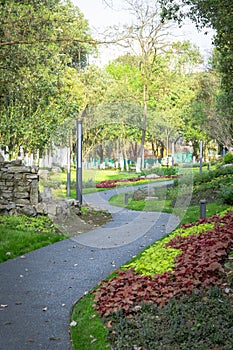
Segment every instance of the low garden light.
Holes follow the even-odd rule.
[[[206,201],[207,203],[206,199],[202,199],[204,200],[200,200],[200,219],[206,218]]]

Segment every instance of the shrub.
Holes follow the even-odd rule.
[[[218,197],[223,203],[232,205],[233,203],[233,187],[232,185],[230,186],[221,186],[221,188],[218,194]]]
[[[82,186],[84,188],[94,188],[95,186],[95,182],[91,179],[86,180],[88,181],[83,181]]]
[[[177,169],[176,168],[168,167],[157,167],[149,170],[145,170],[141,172],[141,176],[147,176],[145,175],[155,174],[159,176],[164,176],[169,175],[169,176],[178,174],[177,173]]]
[[[136,307],[132,317],[126,317],[122,311],[113,314],[111,318],[111,325],[109,339],[112,349],[147,349],[168,350],[193,349],[201,350],[214,349],[231,350],[233,344],[232,329],[233,325],[232,308],[226,295],[217,288],[212,288],[208,292],[190,296],[184,296],[180,299],[172,298],[167,305],[160,308],[153,304],[146,304]]]
[[[226,153],[224,156],[224,162],[225,164],[229,164],[233,163],[233,154],[229,153]]]

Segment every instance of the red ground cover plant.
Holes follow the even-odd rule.
[[[167,302],[171,297],[185,294],[189,295],[194,291],[201,289],[207,289],[213,286],[217,286],[225,288],[226,277],[223,269],[223,265],[233,245],[233,212],[229,212],[223,217],[215,216],[208,219],[202,219],[201,222],[210,222],[211,218],[215,223],[215,228],[207,233],[185,237],[176,237],[166,245],[182,250],[182,254],[178,255],[175,260],[176,263],[173,271],[153,276],[142,276],[135,273],[132,269],[124,271],[119,270],[117,275],[112,280],[100,282],[100,288],[95,291],[95,307],[101,316],[108,316],[111,312],[115,312],[121,309],[127,313],[132,311],[134,306],[144,302],[152,302],[161,305]]]
[[[132,182],[137,182],[143,180],[155,180],[153,179],[148,179],[142,178],[138,177],[140,178],[121,179],[117,180],[108,180],[100,182],[96,184],[96,188],[115,188],[117,185],[117,183]],[[177,178],[177,175],[168,175],[159,177],[161,179],[173,178]]]

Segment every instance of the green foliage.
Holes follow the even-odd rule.
[[[216,0],[202,0],[198,1],[194,0],[188,0],[181,2],[172,0],[160,1],[162,8],[162,17],[168,19],[172,18],[180,23],[187,17],[194,21],[198,28],[205,26],[211,26],[216,32],[214,39],[214,43],[216,47],[214,62],[215,69],[220,72],[222,89],[219,94],[220,100],[223,94],[224,96],[224,101],[217,103],[216,114],[214,117],[212,126],[213,132],[218,137],[215,139],[219,140],[223,145],[227,141],[231,147],[232,143],[232,79],[233,75],[232,62],[233,53],[232,44],[233,33],[232,22],[232,0],[226,0],[222,1]],[[221,133],[220,137],[216,134]]]
[[[173,298],[165,305],[161,308],[153,304],[144,304],[135,311],[133,317],[125,317],[124,313],[119,311],[106,320],[111,320],[112,327],[108,338],[113,349],[131,349],[133,343],[135,349],[143,348],[161,350],[173,350],[189,349],[204,350],[218,348],[224,350],[228,350],[232,349],[233,342],[232,333],[233,322],[232,315],[232,303],[222,291],[216,288],[212,288],[208,292],[190,296],[184,296],[179,299]]]
[[[84,189],[85,188],[95,188],[95,181],[94,183],[93,179],[88,179],[87,181],[83,181],[82,185]]]
[[[169,176],[178,174],[177,173],[177,168],[168,167],[162,166],[164,167],[156,167],[149,170],[144,170],[141,172],[141,176],[146,176],[150,174],[155,174],[159,176],[164,176],[169,175]]]
[[[197,205],[191,205],[187,210],[181,218],[181,223],[179,224],[186,224],[191,222],[195,222],[200,216],[200,206],[199,204]],[[215,203],[207,203],[206,210],[206,216],[209,217],[218,214],[223,210],[228,208],[228,205],[220,205],[220,203],[219,203],[213,202]]]
[[[215,179],[220,178],[227,177],[232,178],[233,172],[233,166],[228,166],[226,167],[221,167],[215,170],[210,170],[209,172],[205,172],[201,174],[195,174],[194,179],[194,183],[195,185],[199,185],[202,183],[208,183],[212,181],[213,180],[217,180]]]
[[[230,194],[233,183],[233,166],[220,166],[214,170],[206,171],[202,173],[195,173],[193,179],[192,176],[187,174],[180,179],[176,179],[174,182],[174,188],[171,192],[171,198],[173,198],[171,205],[173,206],[178,201],[182,202],[182,198],[185,194],[185,185],[193,184],[191,203],[191,205],[198,205],[201,199],[206,199],[208,203],[213,203],[220,200],[219,194],[223,193],[222,200],[224,197],[223,188],[227,189],[226,190],[226,198],[231,197]],[[226,203],[231,204],[229,201]],[[179,197],[176,196],[179,195]]]
[[[189,110],[189,115],[185,117],[186,121],[184,124],[183,132],[185,140],[188,142],[192,141],[193,151],[193,155],[199,156],[199,150],[200,140],[204,140],[203,146],[205,148],[210,140],[214,138],[213,133],[212,120],[210,120],[209,115],[214,115],[216,107],[215,108],[216,97],[218,90],[219,86],[219,82],[213,72],[196,73],[196,78],[194,82],[195,86],[195,95],[192,99],[190,103]]]
[[[31,251],[67,238],[67,236],[60,234],[57,227],[49,218],[45,216],[29,217],[23,215],[21,216],[0,216],[0,262],[16,257]]]
[[[77,72],[74,68],[77,64],[77,57],[80,57],[79,64],[84,64],[90,38],[87,33],[88,29],[87,23],[78,9],[74,7],[70,1],[57,1],[23,2],[10,0],[1,3],[0,9],[1,23],[0,27],[1,35],[0,44],[1,48],[0,67],[1,80],[0,91],[0,128],[1,146],[8,146],[10,155],[18,152],[20,145],[26,150],[32,152],[38,149],[42,151],[45,145],[47,145],[53,132],[60,123],[80,107],[80,97],[74,95],[77,91]],[[79,41],[84,42],[76,45]]]
[[[58,232],[58,228],[57,226],[53,224],[52,220],[48,217],[46,216],[42,216],[30,217],[23,215],[19,216],[0,216],[0,224],[8,225],[20,230],[28,230],[33,231],[36,233],[56,233]]]
[[[232,186],[222,186],[220,187],[220,191],[218,193],[218,198],[224,203],[229,205],[233,205],[233,184],[230,185]]]
[[[202,224],[188,228],[179,228],[174,231],[167,237],[160,241],[158,241],[149,248],[142,253],[139,259],[126,266],[130,268],[130,267],[134,268],[136,272],[142,275],[150,275],[161,274],[168,271],[172,271],[175,264],[174,260],[176,256],[182,253],[181,250],[174,249],[170,247],[166,247],[166,244],[170,242],[175,237],[186,237],[192,235],[197,235],[202,232],[206,232],[214,227],[213,223]]]
[[[83,349],[88,350],[110,349],[107,338],[108,331],[104,328],[102,320],[97,316],[97,312],[93,308],[93,295],[89,294],[87,296],[81,299],[73,310],[71,318],[73,322],[74,321],[78,323],[75,327],[71,327],[70,331],[74,350],[79,350]]]
[[[229,164],[233,163],[233,154],[229,153],[226,153],[224,156],[224,162],[225,164]]]

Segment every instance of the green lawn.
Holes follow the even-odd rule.
[[[92,308],[93,302],[93,296],[89,293],[80,300],[73,310],[72,316],[72,320],[77,320],[78,324],[74,327],[71,327],[71,333],[72,341],[74,349],[81,350],[102,350],[106,349],[110,350],[110,347],[107,341],[107,336],[108,332],[104,325],[102,321],[98,316],[97,312]]]
[[[83,169],[82,176],[82,190],[83,194],[97,192],[105,190],[101,188],[96,188],[95,184],[102,181],[111,180],[128,179],[139,176],[138,174],[126,172],[121,172],[120,170],[108,169],[104,170],[94,169]],[[40,191],[43,192],[43,187],[52,187],[52,193],[55,198],[64,198],[68,195],[66,194],[67,178],[67,174],[64,170],[63,172],[55,174],[51,174],[49,180],[40,179]],[[70,198],[76,198],[76,170],[71,168],[71,193]]]
[[[127,206],[125,203],[125,194],[120,194],[112,197],[109,202],[113,205],[123,207],[127,209],[141,211],[158,212],[162,212],[171,213],[178,216],[182,219],[181,224],[195,221],[196,219],[200,217],[200,205],[185,207],[173,208],[171,205],[171,200],[167,199],[160,200],[155,198],[147,200],[136,200],[129,198]],[[227,209],[228,205],[221,205],[218,203],[211,203],[206,205],[206,216],[209,217],[216,214],[221,212],[223,210]]]
[[[32,218],[33,217],[28,217],[21,215],[23,216],[0,216],[0,263],[12,258],[18,257],[31,251],[67,238],[67,236],[63,235],[58,232],[57,228],[48,217],[44,216]]]
[[[82,193],[85,194],[107,190],[112,188],[96,188],[96,184],[103,181],[112,180],[120,180],[124,179],[138,178],[140,175],[132,172],[123,172],[119,170],[114,170],[110,169],[106,170],[99,170],[91,169],[85,170],[84,168],[82,175]],[[48,180],[40,179],[40,191],[43,192],[43,187],[51,187],[53,196],[58,199],[67,197],[66,189],[67,183],[67,176],[66,172],[55,174],[51,174]],[[76,173],[74,169],[72,169],[71,174],[71,183],[70,198],[76,198]],[[136,186],[141,184],[145,184],[153,180],[143,180],[127,183],[117,184],[117,187],[124,187],[129,185],[132,186]],[[157,179],[153,182],[163,181],[166,179]]]

